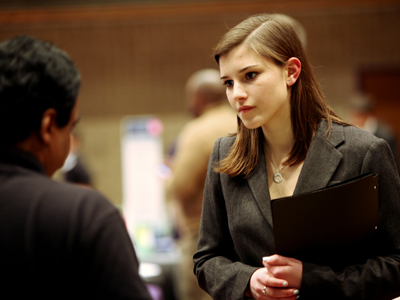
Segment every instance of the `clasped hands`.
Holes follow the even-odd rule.
[[[294,300],[298,298],[301,284],[303,267],[302,262],[293,258],[290,258],[278,255],[274,255],[262,258],[264,267],[257,270],[252,274],[249,286],[250,290],[245,294],[250,293],[252,298],[257,299],[268,299],[273,300],[277,299],[282,300]]]

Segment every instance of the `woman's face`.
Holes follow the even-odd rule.
[[[290,93],[288,71],[286,67],[279,67],[270,60],[260,55],[254,51],[243,46],[238,46],[219,58],[221,79],[226,86],[226,91],[227,97],[231,105],[247,128],[252,129],[262,126],[271,129],[290,122]]]

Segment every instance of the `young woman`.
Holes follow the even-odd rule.
[[[238,131],[234,136],[221,138],[216,141],[210,160],[204,196],[203,210],[199,237],[198,250],[194,256],[195,272],[200,286],[214,298],[234,300],[247,298],[262,299],[334,299],[391,299],[400,294],[400,184],[392,154],[386,142],[345,123],[329,107],[325,102],[303,48],[290,22],[280,16],[270,15],[257,15],[249,18],[230,30],[221,40],[215,50],[215,57],[220,67],[221,79],[226,88],[228,100],[238,116]],[[333,257],[310,257],[304,261],[275,254],[275,250],[270,203],[272,199],[309,192],[355,177],[365,173],[379,174],[379,224],[376,236],[361,248],[349,249],[348,255]]]

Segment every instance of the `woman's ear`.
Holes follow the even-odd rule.
[[[292,86],[297,80],[299,78],[301,71],[301,63],[299,59],[295,57],[293,57],[289,59],[286,64],[287,72],[287,84],[288,86]]]
[[[57,126],[56,120],[57,112],[54,108],[49,108],[43,113],[41,123],[40,134],[40,138],[43,143],[47,144],[51,143],[53,136],[54,130],[54,126]]]

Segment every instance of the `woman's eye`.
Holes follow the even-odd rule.
[[[227,87],[231,87],[233,85],[233,81],[231,80],[226,80],[226,82],[225,80],[223,84]]]
[[[257,75],[259,73],[255,72],[248,72],[250,73],[246,73],[246,79],[254,79]]]

